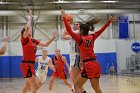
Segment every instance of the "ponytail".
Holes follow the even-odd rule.
[[[80,22],[79,25],[80,23],[80,31],[82,35],[88,35],[89,30],[90,31],[94,31],[94,25],[98,23],[98,22],[102,20],[98,18],[93,18],[95,19],[92,19],[89,21],[85,23],[85,24]]]
[[[98,18],[94,18],[89,21],[85,23],[88,24],[89,24],[89,28],[91,29],[88,30],[93,31],[94,31],[94,25],[101,21],[102,20]]]
[[[22,37],[25,31],[25,29],[24,27],[21,31],[21,37]]]

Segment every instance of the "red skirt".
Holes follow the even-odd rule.
[[[28,78],[33,76],[32,75],[36,76],[35,72],[34,65],[33,63],[21,63],[20,66],[22,73],[24,78]]]
[[[63,79],[67,79],[66,71],[64,70],[61,71],[57,72],[59,71],[53,72],[52,76],[57,77],[55,78],[59,78],[63,80]]]
[[[100,78],[100,72],[101,74],[100,69],[100,65],[99,64],[96,60],[94,61],[90,61],[86,62],[83,64],[83,68],[82,68],[81,72],[80,72],[82,77],[90,79],[95,78]]]

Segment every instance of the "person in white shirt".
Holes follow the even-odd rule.
[[[38,89],[41,87],[46,80],[48,71],[48,67],[55,72],[55,69],[52,63],[52,59],[51,58],[47,56],[48,51],[45,49],[43,49],[42,52],[42,56],[38,56],[35,61],[39,64],[38,65],[36,71],[36,75],[39,79],[40,80],[39,83]],[[30,89],[29,90],[30,92]]]
[[[115,72],[114,74],[115,70],[115,67],[112,61],[110,68],[109,67],[109,72],[110,76],[114,76]]]
[[[51,70],[52,69],[54,72],[55,70],[52,63],[52,59],[51,58],[47,56],[47,50],[44,49],[42,52],[42,56],[38,56],[36,59],[36,62],[38,62],[38,66],[36,70],[36,74],[38,78],[39,78],[41,83],[45,82],[46,78],[47,78],[48,68],[49,66]]]

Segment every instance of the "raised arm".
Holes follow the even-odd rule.
[[[69,23],[68,22],[65,16],[65,14],[64,10],[61,10],[61,12],[64,23],[66,30],[73,39],[77,42],[78,42],[80,38],[77,33],[76,35],[72,30]]]
[[[70,40],[72,37],[67,33],[69,32],[65,31],[64,30],[62,38],[66,40]]]
[[[6,51],[8,44],[8,37],[7,37],[5,38],[4,39],[4,43],[1,49],[0,50],[0,55],[4,55],[4,54]]]
[[[31,29],[32,17],[32,11],[30,9],[28,13],[29,19],[25,27],[25,31],[23,35],[24,39],[25,38],[31,33]]]
[[[62,38],[66,40],[70,40],[72,38],[67,31],[64,31],[63,34]],[[77,31],[74,31],[74,33],[79,34],[79,30],[75,30]]]
[[[116,17],[114,16],[112,17],[110,17],[110,18],[102,28],[96,32],[94,34],[95,38],[94,36],[95,39],[99,37],[103,32],[110,24],[111,23],[116,20]]]
[[[37,45],[46,47],[51,44],[54,39],[55,41],[56,36],[57,38],[58,33],[56,31],[55,33],[54,31],[53,36],[51,39],[44,43],[41,42]]]

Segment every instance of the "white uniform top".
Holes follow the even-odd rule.
[[[71,54],[75,54],[79,51],[76,50],[78,49],[76,45],[76,43],[71,37],[69,44],[70,42],[70,52]],[[76,30],[73,32],[78,33],[79,33],[79,30]]]
[[[70,66],[74,66],[76,58],[76,55],[79,54],[78,48],[75,41],[73,40],[75,39],[70,39],[70,43],[69,41],[70,45]],[[77,30],[73,32],[78,33],[79,33],[79,30]]]
[[[71,38],[69,44],[70,42],[70,53],[74,54],[73,53],[75,54],[77,52],[75,50],[76,46],[76,42],[72,39]]]
[[[38,66],[36,70],[36,72],[44,74],[47,74],[48,72],[48,62],[51,58],[47,56],[46,60],[44,60],[43,61],[42,56],[37,57],[39,58],[38,62]]]

